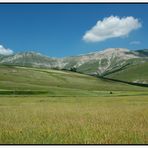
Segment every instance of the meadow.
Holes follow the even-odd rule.
[[[0,143],[3,144],[148,144],[148,95],[126,96],[116,96],[106,95],[108,96],[88,97],[60,97],[38,96],[6,96],[0,97]]]
[[[148,144],[148,88],[144,87],[133,86],[128,84],[124,84],[107,80],[104,80],[94,77],[77,73],[64,71],[41,69],[20,67],[0,66],[0,140],[0,144]]]

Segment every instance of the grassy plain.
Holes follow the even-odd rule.
[[[37,96],[6,96],[0,97],[0,143],[3,144],[144,144],[148,143],[148,95],[126,96],[116,96],[106,95],[108,96],[88,97],[59,97]]]
[[[62,71],[20,67],[0,66],[0,140],[0,144],[148,144],[148,88],[141,87],[124,84],[118,82],[114,82],[76,73]]]

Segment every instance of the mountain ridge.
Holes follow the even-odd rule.
[[[4,56],[0,56],[0,64],[9,65],[26,66],[31,67],[46,68],[61,69],[70,70],[86,74],[93,75],[105,76],[110,74],[111,73],[116,73],[117,71],[121,71],[125,69],[131,68],[133,66],[137,64],[147,63],[148,61],[148,49],[138,50],[131,50],[124,48],[107,48],[107,49],[100,51],[93,52],[76,56],[73,56],[61,58],[49,57],[37,52],[32,51],[22,52],[10,55]]]

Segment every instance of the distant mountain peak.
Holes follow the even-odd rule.
[[[100,52],[100,53],[113,52],[129,52],[131,50],[124,48],[108,48],[106,49],[105,49],[101,51]]]

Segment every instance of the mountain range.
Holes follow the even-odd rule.
[[[64,70],[69,70],[81,73],[109,78],[120,80],[137,83],[148,83],[148,49],[136,50],[130,50],[123,48],[109,48],[104,50],[90,53],[76,56],[73,56],[61,58],[54,58],[45,56],[39,53],[33,52],[28,52],[18,53],[10,55],[4,56],[5,55],[0,55],[0,64],[3,65],[11,65],[29,67],[46,68]]]

